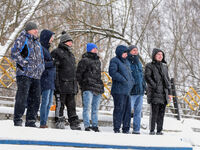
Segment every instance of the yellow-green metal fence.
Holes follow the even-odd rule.
[[[9,88],[11,87],[14,82],[15,84],[15,75],[16,69],[11,60],[8,58],[4,56],[0,59],[0,84],[3,85],[4,88]]]
[[[197,92],[196,92],[194,88],[190,87],[190,88],[183,98],[184,101],[189,105],[190,109],[194,111],[198,109],[199,109],[200,101],[200,97]]]

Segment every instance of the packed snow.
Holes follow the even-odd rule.
[[[113,133],[112,126],[100,126],[101,133],[83,131],[84,129],[83,124],[81,124],[82,131],[76,131],[70,130],[69,126],[66,126],[66,130],[49,128],[45,129],[36,128],[18,127],[14,127],[12,120],[1,120],[0,123],[0,140],[4,139],[15,140],[26,140],[47,141],[64,142],[85,143],[98,144],[130,146],[163,147],[193,147],[193,150],[200,150],[200,120],[191,119],[187,119],[183,118],[179,121],[175,118],[165,117],[164,128],[164,135],[149,135],[148,124],[149,120],[149,116],[143,116],[142,121],[141,135],[127,134],[123,134],[121,133],[117,134]],[[50,146],[20,145],[16,145],[0,144],[0,150],[16,150],[18,149],[23,150],[27,149],[31,150],[34,149],[49,150],[56,149],[60,150],[65,149],[76,150],[83,149],[91,149],[96,150],[100,148],[88,148],[68,147]],[[112,121],[112,112],[100,111],[99,113],[99,117],[101,121]],[[78,109],[78,114],[81,119],[81,108]],[[2,111],[0,113],[6,112],[6,108]],[[12,111],[8,108],[7,113]],[[37,122],[37,126],[39,126],[39,122]],[[50,115],[52,115],[52,111]]]

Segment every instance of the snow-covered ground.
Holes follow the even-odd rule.
[[[111,126],[104,127],[100,127],[101,133],[89,132],[83,131],[85,129],[81,123],[82,131],[74,131],[70,130],[67,125],[65,130],[48,128],[48,129],[33,128],[21,127],[14,127],[12,120],[0,120],[0,140],[12,140],[41,141],[60,142],[81,143],[106,145],[129,146],[133,149],[135,146],[142,147],[157,147],[178,147],[176,148],[185,147],[193,147],[193,150],[200,150],[200,121],[193,119],[183,119],[179,121],[174,118],[165,117],[164,128],[164,135],[149,135],[148,125],[149,119],[147,115],[142,118],[142,127],[140,135],[128,134],[114,134]],[[80,147],[70,147],[50,146],[46,146],[44,143],[44,146],[30,145],[22,145],[4,144],[0,144],[0,150],[24,150],[26,149],[31,150],[35,149],[46,150],[68,150],[66,149],[75,150],[82,150],[87,149],[98,150],[103,148],[81,148],[83,145]],[[111,112],[102,111],[99,116],[100,120],[110,121],[112,117]],[[79,116],[81,112],[79,109]],[[39,122],[37,125],[39,126]],[[9,110],[6,111],[9,112]]]

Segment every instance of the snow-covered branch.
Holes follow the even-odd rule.
[[[119,39],[125,42],[130,45],[131,43],[130,44],[129,40],[124,37],[117,34],[111,33],[113,32],[106,31],[102,30],[104,31],[93,30],[85,29],[77,29],[73,30],[70,30],[67,32],[71,33],[75,33],[79,32],[86,33],[92,33],[108,37],[113,37],[111,38]]]
[[[80,22],[87,26],[92,28],[93,29],[100,30],[101,31],[110,32],[114,34],[117,34],[122,37],[124,35],[115,30],[111,28],[106,28],[100,27],[93,25],[90,24],[82,21],[80,19],[79,22]]]

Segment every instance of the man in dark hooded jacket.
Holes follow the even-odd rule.
[[[42,46],[43,50],[44,59],[45,63],[45,70],[42,75],[41,80],[42,101],[41,103],[40,110],[40,128],[48,128],[47,123],[49,111],[53,101],[53,95],[55,87],[54,80],[55,82],[56,73],[56,69],[54,63],[53,65],[53,60],[49,51],[50,46],[53,41],[53,35],[54,33],[52,31],[45,29],[41,31],[40,38],[40,42]]]
[[[162,135],[163,125],[165,110],[169,98],[171,98],[171,88],[170,81],[168,73],[168,69],[166,64],[164,52],[162,50],[154,48],[152,54],[152,62],[147,64],[145,68],[145,79],[147,83],[147,100],[150,105],[151,103],[150,130],[150,135],[154,135],[155,126],[157,123],[157,135]]]
[[[112,84],[111,93],[113,97],[114,101],[113,121],[114,129],[113,129],[115,133],[120,133],[120,129],[122,123],[123,124],[122,131],[124,133],[129,133],[130,128],[131,114],[131,110],[130,93],[134,83],[134,80],[131,73],[130,64],[126,58],[127,58],[127,53],[128,49],[126,46],[120,45],[116,48],[115,54],[116,52],[116,57],[112,58],[110,62],[109,69],[109,74],[112,78]]]
[[[69,124],[70,122],[70,128],[73,130],[81,130],[80,126],[79,125],[80,123],[78,117],[76,113],[76,108],[75,95],[76,95],[78,91],[78,87],[76,77],[76,65],[75,58],[72,52],[71,52],[73,41],[71,37],[65,32],[63,32],[60,38],[60,42],[57,49],[53,50],[51,54],[54,59],[56,67],[56,83],[55,81],[56,91],[61,94],[60,95],[60,99],[62,103],[66,105],[67,109],[68,119]]]

